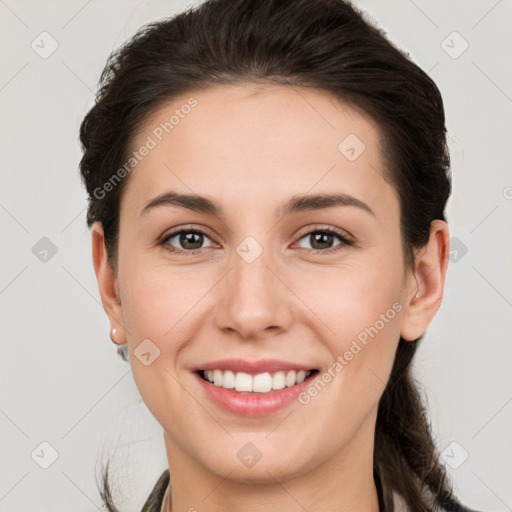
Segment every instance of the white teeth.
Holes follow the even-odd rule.
[[[271,391],[272,387],[272,378],[269,372],[261,374],[258,374],[253,377],[252,391],[265,393]]]
[[[225,371],[223,375],[223,379],[221,385],[225,388],[230,389],[235,388],[235,375],[232,371],[228,370],[226,371]]]
[[[286,375],[286,380],[285,378],[286,386],[289,387],[290,387],[296,384],[296,372],[294,371],[289,371]]]
[[[286,384],[285,379],[285,375],[283,371],[279,371],[274,374],[272,378],[272,388],[275,390],[281,389],[285,388]]]
[[[252,391],[252,379],[251,375],[246,373],[240,372],[238,372],[235,376],[235,387],[236,391]]]
[[[277,390],[296,385],[301,383],[312,373],[309,371],[280,371],[273,373],[267,372],[253,375],[243,372],[234,372],[230,370],[225,371],[216,369],[214,370],[208,370],[204,371],[204,377],[210,382],[217,386],[223,387],[227,389],[234,389],[240,392],[250,392],[267,393],[273,390]]]
[[[297,378],[297,383],[301,383],[305,380],[306,376],[306,372],[304,371],[300,371],[297,373],[296,380]]]
[[[219,370],[214,370],[213,373],[213,383],[218,386],[222,385],[222,372]]]

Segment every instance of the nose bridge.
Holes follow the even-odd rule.
[[[273,282],[275,278],[268,268],[272,265],[273,256],[269,247],[265,247],[261,244],[252,236],[247,236],[236,248],[233,257],[233,266],[234,266],[232,278],[237,293],[244,299],[252,296],[259,300],[267,299],[266,294],[270,295],[270,289],[274,284]]]
[[[270,327],[284,329],[291,318],[290,304],[286,292],[286,287],[276,276],[277,272],[273,269],[279,265],[270,247],[265,247],[255,237],[249,236],[241,241],[233,252],[231,262],[232,271],[226,276],[226,280],[222,288],[223,299],[220,306],[221,310],[217,312],[217,320],[219,328],[230,328],[237,331],[244,337],[259,337]]]

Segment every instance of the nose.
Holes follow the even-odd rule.
[[[215,315],[217,327],[226,332],[236,333],[243,339],[254,341],[267,338],[287,330],[293,320],[293,310],[294,294],[287,285],[283,270],[271,256],[270,251],[265,250],[253,261],[241,253],[234,253],[232,269],[225,277],[220,285],[220,294]]]

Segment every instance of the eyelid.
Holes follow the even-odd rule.
[[[308,226],[302,234],[298,235],[298,240],[309,234],[320,231],[326,231],[335,234],[343,239],[347,239],[347,242],[355,243],[355,237],[351,233],[346,230],[329,225],[325,224],[316,224],[318,225]]]
[[[175,236],[183,231],[189,232],[190,231],[199,232],[206,235],[210,238],[215,237],[213,233],[210,229],[203,225],[191,224],[185,224],[177,227],[166,230],[158,239],[159,243],[161,243],[170,238]]]

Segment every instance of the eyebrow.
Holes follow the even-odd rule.
[[[305,211],[316,210],[342,206],[350,206],[358,208],[374,216],[376,215],[371,208],[364,202],[350,195],[343,193],[334,193],[326,194],[302,195],[298,195],[294,196],[284,205],[275,212],[279,216],[284,216]],[[175,206],[187,209],[192,211],[214,215],[219,217],[223,216],[222,206],[217,202],[205,196],[193,194],[184,194],[171,191],[162,194],[149,201],[143,209],[140,215],[143,216],[153,209],[164,206]]]

